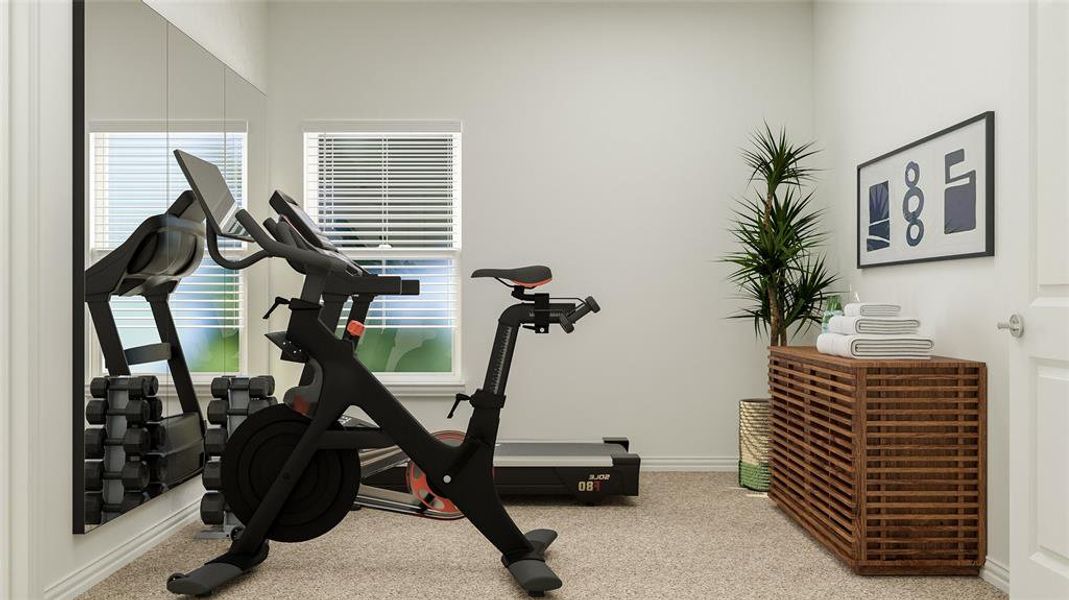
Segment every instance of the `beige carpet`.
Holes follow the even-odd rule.
[[[578,506],[563,500],[510,502],[511,512],[522,529],[550,527],[562,534],[549,552],[549,562],[563,580],[564,588],[547,596],[558,599],[798,599],[977,600],[1006,598],[1003,594],[978,578],[944,577],[855,577],[776,509],[767,498],[736,488],[733,473],[644,473],[640,498],[594,507]],[[526,598],[515,587],[492,546],[464,521],[436,522],[368,510],[355,512],[325,537],[301,544],[273,544],[268,560],[255,571],[214,595],[227,600],[268,598],[303,599],[465,599]],[[168,573],[194,567],[224,551],[226,542],[191,539],[197,527],[189,526],[81,596],[86,599],[127,599],[172,598],[163,585]]]

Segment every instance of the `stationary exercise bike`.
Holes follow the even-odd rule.
[[[603,438],[603,442],[497,442],[494,454],[494,482],[499,494],[571,494],[588,504],[609,495],[638,494],[639,456],[629,453],[627,438]],[[398,446],[361,450],[361,487],[353,509],[368,508],[437,519],[456,519],[464,516],[450,503],[426,494],[427,488],[418,465],[412,463]],[[266,221],[265,228],[277,241],[327,253],[349,262],[349,269],[364,270],[337,249],[318,225],[296,202],[282,194],[276,194],[268,202],[278,215],[278,222]],[[473,274],[474,278],[492,278],[511,287],[514,294],[525,294],[549,281],[551,274],[545,266],[503,270],[480,269]],[[365,323],[372,297],[358,295],[348,298],[323,293],[321,320],[329,329],[337,326],[345,301],[352,301],[346,323]],[[434,432],[435,437],[451,443],[461,443],[463,431]],[[347,428],[373,425],[347,415],[340,421]],[[582,301],[592,312],[598,312],[599,306],[591,296]],[[460,393],[447,418],[452,418],[458,405],[469,398]],[[307,384],[315,373],[306,366],[300,383]],[[343,329],[342,334],[358,344],[361,337]],[[540,301],[549,302],[548,295],[540,293]],[[301,413],[306,407],[290,405]],[[548,328],[537,331],[547,334]]]
[[[527,291],[550,278],[545,266],[483,272],[485,276],[514,281],[513,296],[520,301],[501,313],[484,385],[467,399],[473,409],[462,441],[455,447],[429,433],[354,355],[352,339],[339,338],[321,319],[320,297],[418,293],[418,281],[389,276],[369,276],[329,253],[285,243],[264,230],[246,210],[237,208],[222,176],[215,165],[178,150],[174,154],[207,216],[207,245],[212,257],[228,268],[243,269],[267,257],[282,257],[307,275],[301,297],[277,301],[291,312],[287,329],[267,336],[281,350],[283,359],[306,364],[312,371],[310,380],[287,392],[288,402],[263,409],[250,416],[229,441],[223,457],[223,488],[229,503],[246,527],[227,552],[189,573],[171,575],[166,586],[174,593],[205,595],[266,560],[270,539],[291,542],[310,540],[329,531],[349,512],[360,486],[359,450],[398,445],[421,471],[429,494],[450,501],[502,553],[502,562],[524,591],[536,596],[561,587],[561,581],[545,562],[545,550],[557,538],[554,531],[542,528],[522,534],[497,497],[492,477],[492,461],[507,377],[519,331],[525,327],[544,333],[555,323],[570,332],[579,319],[594,309],[585,302],[554,302],[546,295]],[[218,250],[218,237],[229,237],[257,243],[262,249],[241,260],[227,260]],[[337,422],[349,405],[361,408],[378,426],[345,429]],[[289,407],[303,405],[310,407],[306,415]],[[269,222],[268,229],[285,229],[284,224]]]

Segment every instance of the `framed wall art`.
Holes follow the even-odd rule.
[[[857,266],[861,268],[917,262],[986,256],[994,256],[994,112],[986,112],[858,165],[857,173]]]

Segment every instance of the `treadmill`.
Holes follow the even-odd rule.
[[[605,437],[601,442],[499,441],[494,456],[494,476],[499,494],[503,496],[570,496],[583,503],[593,505],[611,496],[638,496],[640,457],[630,451],[630,441],[624,437]],[[353,508],[371,508],[446,519],[459,517],[453,513],[437,513],[409,493],[406,474],[410,461],[400,449],[393,447],[361,451],[362,488]],[[344,258],[355,268],[373,276],[342,253],[295,201],[287,196],[276,194],[270,200],[271,208],[299,235],[299,239],[279,241],[296,244]],[[345,302],[351,298],[324,292],[320,320],[329,327],[337,327]],[[348,321],[363,324],[372,299],[353,296]],[[339,422],[345,427],[375,427],[373,423],[346,414]],[[474,272],[473,276],[500,278],[501,271],[487,269]],[[450,417],[460,403],[469,399],[466,394],[457,394]],[[291,229],[279,227],[271,234],[285,238]],[[302,386],[311,380],[312,371],[307,367],[301,378]],[[589,298],[593,312],[599,310],[593,299]],[[351,332],[345,331],[342,336],[354,337]]]

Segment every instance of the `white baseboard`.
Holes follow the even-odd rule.
[[[984,580],[1004,592],[1008,594],[1010,590],[1010,575],[1008,567],[990,557],[987,557],[984,566],[981,570],[980,576]]]
[[[647,471],[690,471],[713,472],[735,472],[738,468],[738,456],[641,456],[641,469]]]
[[[84,592],[130,562],[144,554],[164,539],[197,518],[199,503],[199,498],[185,507],[89,564],[73,572],[45,589],[43,597],[46,600],[64,600],[71,599]]]

